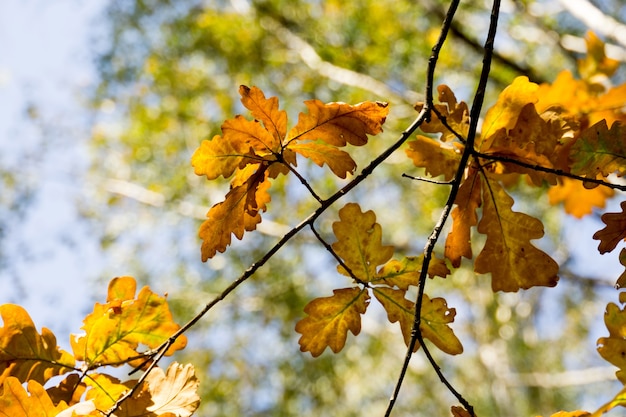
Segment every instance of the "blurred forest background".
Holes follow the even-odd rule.
[[[355,152],[359,168],[395,141],[416,115],[412,105],[422,97],[427,62],[446,10],[446,1],[366,0],[112,0],[93,16],[93,31],[80,45],[89,55],[95,76],[87,82],[69,85],[76,102],[66,111],[39,101],[35,93],[22,111],[37,141],[24,151],[19,136],[0,137],[0,287],[0,302],[21,303],[28,298],[25,273],[37,273],[36,287],[51,304],[46,308],[77,312],[65,324],[35,321],[54,330],[61,346],[68,331],[76,332],[94,300],[103,300],[108,279],[127,274],[167,296],[180,323],[190,318],[318,205],[296,181],[281,179],[274,187],[271,206],[258,230],[205,264],[201,262],[197,230],[209,207],[223,198],[228,182],[209,182],[193,173],[189,159],[202,140],[219,133],[222,121],[245,111],[239,102],[238,85],[256,85],[269,96],[278,96],[293,124],[307,99],[356,103],[367,100],[389,101],[391,110],[383,133]],[[464,354],[453,358],[437,352],[437,359],[457,388],[482,416],[517,416],[548,415],[560,409],[595,408],[620,389],[613,371],[595,352],[595,340],[607,332],[601,321],[606,302],[618,300],[612,286],[620,272],[616,256],[599,256],[591,236],[600,226],[598,213],[581,220],[565,215],[561,207],[551,207],[543,193],[519,186],[516,209],[543,219],[547,236],[539,244],[562,263],[561,280],[555,289],[537,288],[520,293],[492,294],[488,278],[462,268],[446,280],[429,283],[428,294],[445,297],[458,313],[453,328],[466,348]],[[307,302],[349,282],[336,273],[334,259],[305,231],[283,249],[251,279],[189,332],[190,344],[175,360],[194,363],[201,382],[201,416],[382,416],[406,350],[398,326],[386,324],[383,311],[365,317],[360,338],[350,338],[341,354],[326,353],[316,359],[300,352],[294,326]],[[563,68],[577,72],[577,62],[585,53],[584,35],[591,30],[606,42],[608,56],[626,62],[626,5],[620,0],[504,0],[486,106],[516,76],[525,75],[537,83],[552,81]],[[443,205],[448,189],[403,178],[401,174],[421,175],[400,150],[345,199],[375,211],[384,232],[383,240],[410,255],[419,255]],[[463,1],[437,68],[435,84],[448,84],[460,100],[470,101],[479,75],[491,1]],[[448,415],[453,399],[418,352],[414,359],[393,415]],[[82,276],[47,275],[48,254],[36,249],[53,241],[81,257],[69,260]],[[301,171],[324,196],[341,185],[341,181],[316,166],[304,166]],[[71,191],[45,197],[41,188],[50,178],[51,167],[61,168],[61,182],[72,182]],[[33,219],[44,223],[61,223],[68,232],[49,236]],[[330,239],[336,211],[328,211],[318,227]],[[65,205],[52,209],[40,203],[61,198]],[[611,82],[626,83],[623,66]],[[60,308],[64,303],[81,305],[77,311]],[[33,236],[24,238],[26,224]],[[64,214],[68,206],[77,216]],[[77,129],[72,118],[81,118]]]

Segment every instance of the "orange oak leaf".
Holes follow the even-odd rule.
[[[376,221],[376,217],[374,211],[361,212],[360,206],[355,203],[347,203],[339,212],[340,221],[333,223],[333,231],[338,240],[331,246],[337,255],[341,257],[346,265],[358,280],[362,282],[369,282],[377,276],[376,268],[390,260],[393,255],[394,246],[382,246],[382,228]],[[351,276],[342,266],[337,266],[338,271],[345,275]]]
[[[50,398],[41,384],[34,380],[29,380],[26,390],[18,379],[14,377],[8,377],[0,387],[0,417],[54,417],[64,410],[68,408],[66,404],[62,402],[55,406]]]
[[[30,380],[45,384],[51,377],[71,371],[75,365],[75,358],[69,353],[58,348],[54,334],[46,328],[42,328],[42,334],[38,334],[34,324],[28,313],[21,306],[10,304],[0,305],[0,314],[5,326],[0,328],[0,386],[7,377],[15,377],[22,383]]]
[[[340,178],[345,179],[349,173],[353,173],[356,168],[356,164],[347,152],[340,150],[333,146],[320,142],[303,142],[305,143],[292,142],[289,146],[289,150],[297,153],[309,159],[321,167],[325,164],[330,168],[332,172]]]
[[[606,200],[614,195],[614,190],[606,187],[598,187],[591,189],[585,188],[581,181],[564,177],[559,179],[559,183],[548,190],[548,195],[550,204],[555,205],[563,202],[565,211],[569,214],[579,218],[592,213],[594,207],[604,208]]]
[[[441,85],[437,87],[438,93],[438,100],[441,104],[434,104],[436,112],[431,113],[431,120],[422,124],[420,128],[423,132],[430,133],[441,133],[440,141],[447,142],[457,138],[458,135],[466,139],[469,127],[469,112],[467,104],[464,101],[459,103],[451,89],[446,85]],[[424,103],[420,102],[415,105],[415,108],[418,112],[422,110]],[[443,120],[439,118],[440,114],[445,120],[445,125]],[[446,125],[450,127],[453,131],[450,130]]]
[[[602,254],[612,251],[621,240],[626,240],[626,201],[619,203],[623,212],[617,213],[606,213],[601,216],[602,221],[607,225],[604,228],[596,232],[593,236],[593,240],[600,240],[600,243],[598,247],[599,252]]]
[[[345,345],[348,330],[352,332],[355,336],[359,334],[361,329],[361,319],[360,315],[365,313],[370,299],[367,290],[355,287],[333,290],[333,296],[314,299],[306,305],[304,311],[308,316],[297,323],[295,330],[302,335],[299,340],[301,352],[310,352],[313,357],[319,356],[328,346],[335,353],[339,352]]]
[[[482,204],[481,193],[481,181],[478,180],[478,171],[474,170],[470,170],[470,176],[461,184],[455,201],[456,207],[452,210],[451,214],[453,222],[451,230],[446,238],[444,256],[451,261],[452,266],[456,268],[460,266],[462,257],[469,259],[473,257],[471,245],[471,227],[478,225],[478,217],[476,211]]]
[[[140,343],[150,348],[156,348],[176,332],[180,326],[174,322],[165,298],[154,293],[147,287],[142,288],[135,299],[134,292],[136,284],[132,277],[117,277],[110,282],[107,300],[105,304],[96,303],[93,312],[86,317],[82,328],[87,333],[83,335],[73,335],[70,341],[76,358],[85,362],[90,367],[109,365],[118,366],[126,363],[137,364],[143,360],[130,361],[131,358],[141,355],[137,349]],[[184,334],[171,345],[166,354],[171,355],[177,350],[184,348],[186,344],[186,338]]]
[[[200,228],[199,233],[203,241],[201,252],[203,262],[212,257],[218,252],[224,252],[231,242],[231,234],[241,239],[245,231],[253,231],[261,220],[261,212],[266,210],[266,203],[270,201],[268,180],[287,174],[297,166],[296,153],[321,166],[327,165],[335,175],[343,179],[356,170],[356,164],[349,154],[337,148],[348,144],[360,146],[367,143],[368,136],[380,133],[388,112],[387,104],[378,102],[364,102],[353,106],[345,103],[323,103],[318,100],[305,101],[309,114],[301,113],[297,124],[288,133],[287,128],[287,113],[280,109],[277,97],[266,98],[263,92],[255,87],[240,86],[241,101],[255,119],[250,121],[239,115],[222,123],[222,135],[214,136],[212,140],[204,140],[190,159],[196,175],[204,175],[210,180],[220,177],[228,178],[235,174],[230,186],[230,191],[223,202],[215,204],[207,214],[207,218]]]
[[[453,417],[476,417],[476,416],[469,413],[464,407],[456,406],[452,406],[451,408],[451,412]]]
[[[572,173],[590,178],[606,177],[610,174],[615,173],[619,176],[626,176],[626,126],[616,121],[609,129],[605,120],[602,120],[582,132],[580,137],[571,148],[570,157],[574,162],[571,168]]]
[[[457,142],[453,142],[447,145],[423,136],[418,135],[416,139],[408,143],[409,148],[406,150],[406,154],[412,159],[415,166],[425,168],[426,173],[434,177],[444,175],[444,180],[449,181],[455,176],[460,161],[462,148]]]
[[[230,243],[232,235],[241,240],[245,231],[251,231],[256,229],[256,225],[261,222],[260,212],[265,211],[271,198],[267,191],[270,186],[267,170],[261,170],[250,177],[243,183],[233,186],[226,196],[224,201],[213,206],[207,213],[207,219],[202,224],[198,233],[202,241],[201,253],[203,262],[212,257],[218,252],[224,252]]]
[[[555,286],[558,280],[558,264],[548,255],[531,244],[530,240],[542,238],[544,232],[542,222],[526,214],[512,211],[513,200],[497,182],[488,182],[484,178],[483,191],[483,214],[478,226],[478,232],[488,236],[484,247],[475,262],[475,272],[480,273],[492,273],[492,291],[503,291],[512,292],[537,286]]]
[[[365,102],[355,105],[351,105],[344,103],[331,103],[325,104],[318,100],[309,100],[304,102],[308,110],[308,114],[300,113],[298,123],[288,133],[286,142],[289,143],[295,140],[300,141],[316,141],[320,140],[330,145],[341,147],[348,145],[362,146],[367,143],[367,135],[375,135],[381,132],[389,110],[387,103],[377,102]]]

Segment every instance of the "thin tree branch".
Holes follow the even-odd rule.
[[[622,191],[626,191],[626,185],[612,183],[598,179],[584,177],[560,170],[559,169],[549,168],[534,164],[530,164],[516,159],[497,155],[486,154],[475,151],[471,153],[476,157],[479,157],[484,159],[503,162],[510,163],[527,168],[538,171],[549,173],[574,179],[584,182],[592,183],[615,189]]]
[[[407,371],[416,344],[418,340],[431,364],[442,381],[467,409],[473,414],[473,408],[451,386],[444,377],[436,363],[424,345],[420,329],[421,311],[425,281],[427,276],[428,266],[436,238],[439,233],[436,226],[428,243],[432,242],[432,247],[427,246],[420,276],[418,299],[416,305],[411,338],[399,376],[384,416],[389,417],[395,405]],[[443,21],[439,37],[433,49],[428,62],[425,102],[421,113],[427,113],[427,121],[433,105],[433,95],[434,75],[439,55],[447,37],[457,9],[460,2],[459,0],[453,0],[450,5]],[[451,195],[447,206],[451,207],[463,175],[465,165],[469,157],[469,151],[465,151],[462,157],[463,170],[460,166],[455,177],[456,183],[452,185]],[[442,228],[448,214],[444,214],[439,222]],[[474,135],[477,128],[474,127]],[[446,209],[449,213],[450,208]]]
[[[435,180],[428,178],[411,176],[411,175],[404,173],[403,172],[402,177],[411,179],[413,180],[425,182],[440,185],[449,185],[453,184],[453,180],[447,181],[441,181]]]

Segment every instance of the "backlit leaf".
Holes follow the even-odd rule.
[[[376,278],[371,281],[375,284],[383,284],[403,290],[407,290],[410,285],[417,286],[418,284],[424,258],[424,255],[413,257],[406,257],[399,261],[394,259],[391,260],[378,270]],[[437,276],[445,278],[450,272],[444,260],[434,257],[430,261],[428,272],[430,278]]]
[[[406,151],[407,155],[412,159],[415,166],[425,168],[427,174],[433,177],[443,175],[445,181],[451,180],[455,175],[460,161],[461,155],[460,150],[456,142],[453,143],[448,146],[423,136],[418,135],[416,139],[408,143],[409,148]]]
[[[295,330],[302,335],[299,340],[301,352],[310,352],[313,357],[320,356],[327,346],[335,353],[339,352],[345,345],[348,329],[355,335],[359,335],[361,328],[361,314],[365,313],[370,297],[365,289],[355,288],[346,288],[333,291],[333,296],[314,299],[306,305],[304,311],[308,316],[298,322]]]
[[[513,200],[496,181],[483,184],[483,215],[478,225],[478,232],[488,235],[484,248],[475,260],[475,272],[480,273],[492,273],[492,291],[505,291],[512,292],[537,286],[555,286],[558,280],[558,264],[548,255],[531,244],[530,240],[542,238],[544,232],[542,222],[526,214],[512,211]]]
[[[348,174],[352,174],[356,168],[356,164],[347,152],[341,150],[329,145],[322,143],[311,142],[299,143],[294,142],[289,145],[289,149],[309,159],[319,166],[328,165],[332,172],[340,178],[346,178]]]
[[[469,259],[473,257],[471,245],[471,227],[478,225],[478,218],[476,210],[482,205],[481,192],[481,181],[478,180],[477,171],[471,170],[471,176],[462,183],[459,189],[455,202],[456,206],[451,212],[452,220],[452,228],[446,239],[445,246],[444,256],[451,261],[452,266],[456,268],[460,266],[462,257]]]
[[[391,323],[399,322],[403,337],[406,345],[409,345],[411,337],[411,332],[414,321],[415,308],[415,304],[411,301],[405,298],[406,291],[383,287],[375,287],[373,291],[376,298],[384,308],[387,313],[388,319]],[[415,351],[419,348],[419,344],[416,344]]]
[[[463,352],[463,348],[461,343],[449,326],[454,320],[456,313],[455,308],[448,308],[446,300],[439,297],[431,299],[426,295],[424,295],[421,313],[421,322],[420,327],[423,337],[430,340],[436,346],[444,352],[453,355],[459,354]]]
[[[200,402],[198,391],[199,382],[195,375],[193,366],[189,364],[184,366],[177,363],[172,363],[165,373],[159,368],[153,369],[148,375],[145,382],[153,404],[147,407],[147,411],[160,415],[167,413],[171,413],[178,417],[186,417],[191,416],[198,407]]]
[[[551,415],[550,417],[588,417],[592,415],[586,411],[582,411],[578,410],[576,411],[568,412],[564,411],[560,411]]]
[[[112,407],[119,398],[133,387],[139,381],[136,379],[129,380],[122,382],[117,378],[106,374],[94,373],[90,373],[88,378],[85,379],[85,383],[89,387],[85,396],[86,400],[91,401],[95,404],[96,408],[102,410],[106,410]]]
[[[599,252],[602,254],[612,251],[620,241],[626,239],[626,200],[620,204],[622,212],[618,213],[606,213],[601,216],[602,221],[607,225],[604,228],[596,232],[593,236],[593,240],[600,240],[600,243],[598,247]]]
[[[207,220],[204,221],[199,230],[199,236],[203,241],[201,250],[203,262],[213,257],[217,251],[224,252],[231,241],[231,234],[241,240],[245,231],[251,231],[256,229],[256,225],[261,222],[260,212],[265,211],[271,197],[267,191],[270,186],[270,182],[267,178],[267,171],[261,171],[248,178],[244,183],[234,186],[228,193],[224,201],[213,206],[207,214]]]
[[[493,138],[490,138],[500,129],[510,130],[514,128],[517,123],[518,118],[524,107],[530,103],[533,104],[537,102],[538,98],[537,92],[539,87],[536,83],[529,82],[528,78],[524,76],[516,77],[512,84],[506,87],[499,96],[495,105],[489,109],[485,115],[481,135],[482,138],[479,145],[481,151],[491,148]]]
[[[174,322],[165,298],[161,297],[154,293],[147,287],[142,288],[136,298],[127,291],[119,287],[134,286],[134,279],[127,277],[113,279],[109,285],[109,296],[105,304],[96,303],[93,312],[86,317],[82,328],[87,334],[72,337],[70,341],[76,358],[86,362],[89,367],[109,364],[118,366],[128,362],[129,358],[140,355],[137,349],[140,343],[150,348],[157,347],[175,333],[181,327]],[[186,338],[183,334],[165,353],[170,355],[186,346]],[[124,298],[112,298],[120,294],[124,294]]]
[[[256,87],[249,87],[242,85],[239,90],[241,96],[243,105],[250,110],[253,117],[263,122],[264,127],[274,138],[273,142],[266,143],[267,148],[274,151],[278,151],[285,136],[287,129],[287,113],[279,109],[279,104],[277,96],[266,99],[262,91]]]
[[[607,305],[604,317],[605,324],[609,332],[609,336],[599,338],[597,342],[599,354],[607,361],[619,368],[616,374],[622,383],[626,383],[626,310],[620,308],[612,302]]]
[[[339,212],[340,221],[333,223],[333,231],[338,240],[331,246],[337,255],[341,257],[346,265],[359,280],[367,282],[373,279],[376,275],[376,268],[390,260],[393,255],[394,250],[393,246],[382,246],[382,228],[376,221],[376,217],[373,211],[361,212],[360,205],[353,203],[348,203]],[[342,266],[338,266],[338,271],[345,275],[349,275]]]
[[[331,103],[325,104],[318,100],[309,100],[304,102],[308,109],[308,114],[300,113],[298,122],[287,135],[287,143],[295,140],[300,141],[316,141],[320,140],[334,146],[343,147],[347,144],[361,146],[367,143],[367,135],[375,135],[382,132],[382,125],[385,121],[389,110],[387,103],[375,102],[365,102],[355,105],[351,105],[344,103]]]
[[[459,103],[451,89],[446,85],[440,85],[437,87],[438,93],[438,100],[440,104],[434,104],[435,110],[444,118],[446,123],[453,131],[447,128],[439,117],[436,112],[432,112],[430,121],[426,121],[420,126],[420,130],[427,133],[441,133],[440,141],[447,142],[457,138],[458,135],[466,139],[469,127],[469,111],[466,103],[463,101]],[[422,110],[424,103],[416,103],[415,108],[418,112]]]
[[[614,190],[607,187],[598,187],[591,189],[585,188],[581,181],[564,177],[559,179],[558,185],[552,186],[548,191],[548,195],[550,204],[555,205],[563,202],[565,211],[575,217],[580,218],[586,215],[591,214],[594,207],[604,208],[606,200],[614,195]]]
[[[27,386],[28,391],[24,388],[19,380],[13,377],[8,377],[0,387],[0,417],[55,417],[68,406],[63,402],[55,406],[41,384],[34,380],[29,380]]]
[[[59,349],[54,334],[46,328],[42,328],[42,334],[38,334],[34,324],[28,313],[21,306],[10,304],[0,305],[0,314],[5,326],[0,328],[0,386],[7,377],[16,377],[21,383],[30,380],[43,384],[52,377],[71,371],[75,364],[75,360],[70,353]]]
[[[570,156],[574,162],[571,168],[572,173],[590,178],[606,177],[610,174],[615,173],[619,176],[624,176],[626,173],[626,127],[619,122],[613,123],[609,131],[606,121],[602,120],[582,132],[581,136],[572,147],[570,152]]]

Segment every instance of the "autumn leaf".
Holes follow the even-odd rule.
[[[212,140],[204,140],[192,156],[191,162],[197,175],[205,175],[210,181],[219,177],[229,178],[234,175],[224,201],[213,205],[207,214],[207,218],[200,227],[199,236],[203,241],[201,250],[203,262],[212,257],[218,252],[224,252],[231,242],[232,234],[240,240],[246,231],[253,231],[261,221],[261,215],[270,199],[268,191],[270,184],[269,180],[287,174],[297,166],[296,153],[321,166],[327,165],[335,175],[343,179],[356,170],[356,164],[348,153],[337,148],[349,144],[359,146],[367,143],[367,135],[375,135],[381,132],[388,112],[387,104],[378,102],[364,102],[353,106],[345,103],[323,103],[318,100],[305,101],[309,114],[301,113],[297,124],[287,134],[287,113],[280,109],[277,97],[266,98],[261,90],[255,87],[240,86],[241,101],[255,119],[251,121],[240,115],[224,122],[221,127],[222,135],[214,136]]]
[[[412,257],[406,257],[401,260],[392,259],[380,268],[372,282],[375,284],[384,284],[390,287],[396,287],[401,290],[407,290],[410,285],[417,286],[419,282],[420,275],[424,259],[423,255]],[[433,257],[429,263],[428,274],[430,278],[437,276],[444,278],[451,272],[443,259]]]
[[[475,417],[477,416],[471,414],[463,407],[456,406],[452,406],[451,408],[452,416],[455,417]]]
[[[437,347],[444,352],[452,355],[461,354],[463,350],[462,344],[448,325],[454,321],[456,313],[455,308],[448,308],[446,300],[439,297],[431,299],[426,295],[424,295],[421,313],[421,321],[420,327],[423,337],[430,340]]]
[[[548,191],[548,195],[550,204],[555,205],[563,202],[566,213],[573,215],[574,217],[581,218],[586,215],[591,214],[594,207],[604,208],[606,200],[614,195],[614,190],[607,187],[598,187],[591,189],[585,187],[581,181],[564,177],[559,179],[558,185],[552,186]]]
[[[406,291],[383,287],[374,287],[373,291],[376,298],[381,304],[387,313],[388,319],[391,323],[399,322],[402,334],[406,345],[409,345],[411,338],[411,333],[414,320],[415,308],[415,304],[411,301],[405,298]],[[416,344],[414,351],[419,350],[419,344]]]
[[[615,285],[616,289],[621,289],[625,287],[626,287],[626,269],[620,276],[617,281]],[[622,248],[619,255],[619,260],[621,265],[625,267],[626,267],[626,248]],[[622,294],[626,294],[626,293],[620,293],[620,295]]]
[[[54,417],[67,408],[66,404],[62,402],[55,406],[50,398],[41,384],[32,379],[27,382],[27,391],[16,377],[8,377],[0,387],[1,392],[0,397],[0,417]]]
[[[367,143],[367,135],[375,135],[381,132],[389,110],[387,103],[377,102],[365,102],[355,105],[351,105],[344,103],[331,103],[325,104],[318,100],[309,100],[304,102],[308,110],[308,114],[300,113],[298,122],[287,135],[286,143],[290,143],[295,140],[300,141],[316,141],[320,140],[330,145],[341,147],[348,145],[361,146]]]
[[[350,270],[360,281],[365,282],[371,281],[376,275],[376,268],[390,260],[393,255],[394,250],[393,246],[382,246],[382,228],[376,221],[376,217],[373,211],[361,212],[360,205],[353,203],[349,203],[339,210],[340,221],[333,223],[333,231],[338,240],[331,247],[339,255]],[[345,275],[350,275],[342,266],[338,266],[338,271]]]
[[[560,411],[551,415],[550,417],[587,417],[591,416],[591,414],[585,411],[578,410],[576,411],[568,412],[564,411]]]
[[[309,159],[316,164],[321,167],[325,164],[329,167],[334,174],[340,178],[345,179],[348,174],[352,174],[356,168],[356,164],[347,152],[337,149],[336,147],[319,142],[310,142],[300,143],[294,142],[289,145],[289,149]]]
[[[555,286],[558,280],[558,264],[548,255],[531,244],[530,240],[542,238],[544,232],[542,222],[526,214],[512,211],[513,200],[497,182],[488,182],[485,178],[483,186],[483,214],[478,226],[478,232],[487,235],[487,240],[484,247],[475,262],[475,273],[492,273],[492,291],[503,291],[512,292],[537,286]]]
[[[588,31],[585,38],[587,49],[587,53],[584,58],[578,60],[578,68],[579,72],[583,78],[591,80],[596,75],[601,74],[609,77],[613,75],[619,66],[620,62],[616,60],[607,57],[605,53],[605,45],[594,32]]]
[[[574,162],[571,168],[571,173],[589,178],[606,177],[610,174],[615,173],[619,176],[624,176],[626,173],[626,127],[619,122],[615,122],[609,129],[605,120],[602,120],[582,132],[580,137],[572,147],[570,152],[570,156]]]
[[[85,393],[86,387],[85,383],[81,381],[79,374],[75,373],[71,373],[57,385],[49,388],[46,391],[54,403],[57,404],[62,401],[69,405],[72,405],[80,402],[83,395]]]
[[[165,373],[159,368],[153,369],[148,375],[145,381],[153,405],[147,407],[147,411],[160,415],[167,413],[171,413],[178,417],[186,417],[191,416],[198,407],[200,402],[200,398],[198,394],[199,382],[195,375],[193,366],[189,364],[183,366],[175,362],[170,365]]]
[[[619,368],[617,375],[619,380],[626,384],[626,310],[621,309],[613,303],[608,303],[604,317],[605,324],[609,332],[609,336],[599,338],[597,342],[599,354],[607,361]]]
[[[28,313],[21,306],[10,304],[0,305],[0,314],[5,326],[0,328],[0,386],[7,377],[15,377],[21,382],[36,381],[44,385],[51,377],[71,371],[75,365],[75,360],[70,353],[62,350],[57,346],[56,338],[52,332],[46,328],[42,328],[42,334],[38,334],[34,324]]]
[[[238,239],[242,239],[245,231],[251,231],[256,229],[257,224],[261,222],[260,212],[265,211],[271,197],[267,191],[271,185],[267,175],[267,170],[263,170],[249,177],[246,181],[231,188],[224,201],[213,206],[207,214],[207,219],[202,224],[198,232],[199,236],[203,241],[201,251],[203,262],[212,257],[218,252],[224,252],[230,243],[232,234]]]
[[[505,88],[499,96],[494,106],[487,111],[482,125],[481,139],[479,143],[479,150],[482,151],[491,148],[494,136],[499,129],[504,129],[507,131],[513,129],[517,123],[520,114],[525,106],[536,103],[538,100],[537,92],[539,87],[536,83],[529,82],[528,77],[521,76],[514,79],[513,83]]]
[[[134,299],[135,280],[130,277],[120,277],[112,280],[109,285],[109,295],[105,304],[96,303],[93,312],[86,317],[82,328],[87,334],[72,337],[70,341],[76,358],[86,362],[89,367],[108,365],[118,366],[128,362],[130,358],[141,355],[137,348],[141,344],[154,349],[175,333],[181,327],[174,322],[165,299],[152,292],[148,287],[143,287]],[[176,340],[166,353],[169,355],[185,347],[187,338],[183,335]]]
[[[345,345],[348,329],[355,335],[359,335],[361,328],[361,319],[360,315],[365,313],[370,297],[365,289],[355,288],[346,288],[333,290],[333,296],[314,299],[306,305],[304,311],[308,316],[298,322],[295,330],[302,335],[299,341],[301,352],[310,352],[313,357],[320,356],[327,346],[335,353],[339,352]]]
[[[620,204],[622,212],[618,213],[606,213],[601,216],[602,221],[607,225],[604,228],[596,232],[593,236],[593,240],[601,240],[598,249],[601,254],[602,254],[612,251],[617,245],[621,241],[626,239],[626,200]]]
[[[110,375],[97,373],[90,373],[85,380],[86,385],[89,387],[86,392],[85,399],[93,402],[97,409],[104,410],[110,409],[116,402],[123,395],[137,384],[138,380],[133,379],[122,382],[117,378]],[[143,409],[153,403],[148,399]]]
[[[425,168],[427,174],[433,177],[443,175],[444,180],[448,181],[455,177],[461,157],[461,148],[456,142],[446,145],[423,136],[418,135],[416,139],[408,143],[409,148],[406,150],[406,154],[411,158],[415,166]]]
[[[420,125],[420,130],[427,133],[441,133],[440,141],[444,142],[448,142],[456,139],[458,135],[466,139],[469,127],[469,111],[466,102],[458,102],[452,90],[446,85],[440,85],[437,87],[439,104],[434,104],[435,111],[431,114],[430,121],[426,121]],[[424,103],[420,102],[415,105],[415,109],[419,112],[423,109]],[[438,118],[441,114],[442,119]],[[445,118],[445,125],[443,120]],[[448,125],[452,131],[447,127]]]
[[[617,406],[626,407],[626,388],[624,388],[610,401],[602,406],[592,414],[588,414],[586,415],[584,414],[580,417],[599,417],[603,415]]]
[[[476,210],[482,205],[481,192],[481,182],[478,178],[478,171],[472,169],[470,176],[462,182],[455,200],[456,207],[451,211],[452,221],[452,228],[446,238],[444,256],[451,261],[452,266],[456,268],[460,266],[462,257],[469,259],[473,257],[471,245],[471,227],[478,225],[478,218]]]

